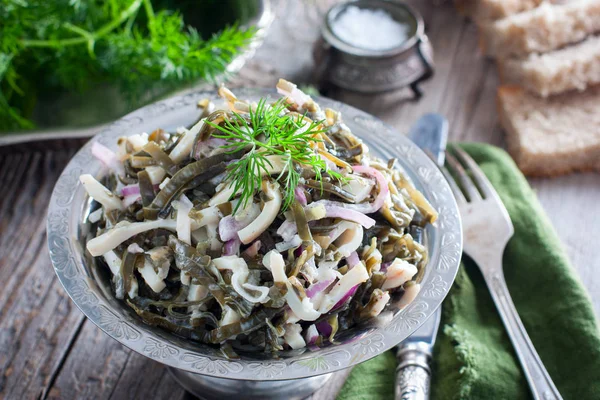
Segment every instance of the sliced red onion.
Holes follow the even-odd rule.
[[[307,95],[299,89],[298,89],[296,85],[288,81],[280,80],[277,85],[277,92],[290,98],[298,107],[302,107],[303,105],[311,100],[311,97]]]
[[[319,334],[315,325],[313,324],[306,329],[305,334],[305,340],[307,345],[314,345],[318,339],[319,335]]]
[[[238,231],[239,231],[247,227],[256,217],[256,215],[252,213],[248,213],[245,217],[239,220],[233,216],[229,215],[221,219],[218,227],[220,236],[222,241],[227,241],[232,239],[238,237]]]
[[[354,295],[360,285],[356,285],[350,289],[332,308],[332,310],[333,310],[339,307],[345,303],[350,297]]]
[[[138,184],[133,184],[125,186],[121,189],[121,194],[125,197],[131,196],[134,195],[140,195],[140,189]]]
[[[367,229],[371,228],[375,224],[375,220],[371,218],[363,213],[355,210],[337,205],[345,203],[340,203],[334,202],[327,200],[320,200],[316,203],[324,202],[326,215],[324,215],[328,218],[342,218],[342,219],[358,223]]]
[[[378,170],[372,167],[368,167],[360,165],[352,166],[353,171],[357,173],[361,173],[375,178],[378,184],[379,188],[379,192],[377,196],[373,202],[369,204],[363,204],[354,205],[355,209],[364,213],[367,214],[373,213],[379,210],[383,205],[385,201],[386,197],[389,192],[388,184],[385,178],[382,173]]]
[[[331,279],[324,280],[320,282],[317,282],[311,285],[307,288],[305,292],[307,296],[307,297],[312,298],[319,293],[325,290],[334,282],[335,278],[331,278]]]
[[[387,263],[382,263],[380,268],[380,272],[381,272],[385,273],[390,265],[393,263],[391,262],[385,262]]]
[[[307,199],[303,188],[301,184],[294,189],[295,198],[302,206],[306,206],[307,204]]]
[[[329,323],[327,320],[322,320],[324,321],[321,321],[316,324],[315,325],[319,333],[325,337],[325,338],[329,338],[332,332],[333,332],[333,328]]]
[[[235,220],[233,216],[230,215],[223,218],[219,221],[218,229],[221,240],[226,242],[231,240],[237,237],[237,231],[241,229],[239,222]]]
[[[124,197],[122,201],[124,207],[128,207],[130,206],[139,200],[141,200],[141,196],[138,192],[138,194],[134,194],[129,196]]]
[[[237,255],[239,252],[241,243],[240,239],[236,237],[232,239],[227,241],[224,245],[223,256],[228,256]]]
[[[351,204],[326,200],[320,200],[313,203],[306,207],[312,208],[322,205],[325,207],[325,217],[332,218],[340,218],[361,224],[364,228],[369,229],[375,224],[375,220],[365,215],[376,212],[383,206],[386,197],[389,192],[389,188],[385,178],[381,172],[372,167],[358,166],[352,166],[353,170],[358,173],[366,174],[373,177],[377,180],[379,187],[379,192],[375,200],[371,203]]]
[[[140,195],[140,188],[138,184],[133,184],[122,187],[121,191],[121,195],[125,197],[127,197],[135,195]],[[160,189],[158,184],[154,185],[153,184],[153,189],[156,191]]]
[[[257,257],[256,256],[262,245],[262,244],[260,240],[256,240],[242,253],[251,258]]]
[[[300,246],[294,250],[294,257],[298,258],[299,257],[300,257],[303,251],[304,251],[303,246]]]
[[[346,257],[347,265],[348,263],[349,268],[351,268],[358,264],[360,261],[360,260],[356,251],[353,252],[349,255],[351,256]]]
[[[98,142],[94,142],[91,149],[92,155],[108,168],[112,169],[115,172],[120,175],[123,175],[123,166],[114,152],[105,146]]]

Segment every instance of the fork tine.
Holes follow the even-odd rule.
[[[458,159],[463,163],[471,173],[473,180],[480,190],[480,191],[486,198],[492,196],[494,192],[493,186],[492,185],[487,178],[480,168],[476,163],[464,150],[457,146],[452,146],[453,150],[456,154]]]
[[[449,185],[458,204],[466,203],[467,201],[464,195],[461,190],[456,183],[454,179],[447,169],[445,167],[441,167],[441,170],[446,179],[449,184]]]
[[[469,177],[467,173],[463,167],[455,157],[451,154],[447,152],[446,159],[448,165],[455,173],[459,180],[460,185],[464,191],[470,202],[481,200],[482,198],[475,185]]]

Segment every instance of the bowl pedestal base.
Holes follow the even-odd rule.
[[[197,374],[169,367],[168,370],[178,383],[189,392],[203,400],[260,400],[267,399],[280,400],[302,400],[323,386],[325,382],[331,378],[332,374],[321,375],[307,378],[273,381],[254,381],[219,378]]]

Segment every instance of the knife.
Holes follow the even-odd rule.
[[[431,370],[429,365],[432,356],[432,352],[441,318],[441,305],[425,322],[422,326],[398,346],[396,356],[398,363],[396,371],[395,400],[429,400]],[[448,121],[441,114],[425,114],[412,127],[408,135],[411,140],[429,155],[438,166],[444,166],[445,152],[448,134]],[[419,228],[411,232],[418,242],[423,231]]]
[[[445,160],[445,151],[447,143],[448,133],[448,122],[446,118],[440,114],[430,113],[424,115],[412,126],[408,136],[416,145],[427,153],[439,167],[443,167]]]

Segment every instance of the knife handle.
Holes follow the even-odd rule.
[[[410,343],[405,345],[401,345],[396,354],[399,363],[396,372],[395,400],[429,400],[431,372],[429,362],[431,359],[431,347],[423,343]]]

